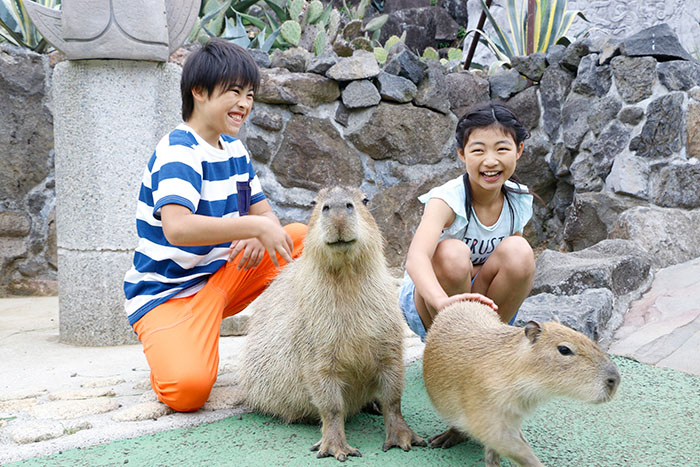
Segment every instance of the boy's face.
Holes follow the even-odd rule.
[[[210,96],[205,90],[192,90],[195,101],[195,114],[200,123],[206,125],[206,133],[216,134],[216,140],[221,133],[233,136],[237,135],[242,125],[252,110],[254,94],[253,87],[242,85],[232,85],[228,90],[220,86],[216,87]]]

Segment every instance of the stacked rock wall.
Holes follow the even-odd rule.
[[[460,71],[456,63],[423,62],[399,43],[381,69],[370,52],[359,51],[347,59],[329,55],[313,57],[298,48],[269,55],[253,52],[263,77],[253,112],[241,133],[274,209],[284,222],[308,220],[310,200],[321,186],[340,183],[362,187],[371,199],[372,210],[387,240],[387,255],[392,266],[400,268],[423,209],[415,197],[463,172],[455,153],[454,132],[458,118],[470,105],[492,99],[504,101],[514,108],[531,134],[515,174],[543,199],[535,204],[535,216],[524,232],[533,246],[548,248],[540,257],[533,295],[524,305],[524,310],[534,302],[539,313],[563,305],[563,295],[574,303],[597,303],[580,320],[578,328],[586,329],[586,322],[597,323],[589,335],[601,339],[617,324],[626,300],[647,284],[652,270],[700,256],[697,234],[700,224],[700,66],[681,47],[671,29],[661,24],[621,41],[577,42],[568,47],[554,46],[548,53],[513,59],[513,70],[490,74]],[[46,195],[34,209],[28,201],[5,202],[0,217],[16,219],[1,223],[3,238],[3,285],[23,274],[18,267],[32,261],[42,263],[38,277],[51,279],[56,270],[50,261],[49,216],[35,226],[33,214],[52,210],[51,197]],[[52,190],[51,146],[32,152],[33,183],[23,194]],[[24,105],[31,118],[50,118],[44,105]],[[12,245],[45,245],[32,257],[28,246],[6,254]],[[27,59],[45,74],[46,63],[34,57]],[[21,53],[4,52],[4,60],[17,60]],[[14,131],[3,119],[2,138]],[[1,189],[18,193],[8,178]],[[27,163],[22,157],[7,157],[14,164]],[[31,240],[43,234],[43,243]]]

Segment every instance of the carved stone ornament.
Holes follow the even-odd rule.
[[[72,60],[87,59],[121,59],[167,61],[170,54],[184,43],[198,16],[200,5],[200,0],[73,0],[62,0],[62,10],[49,9],[29,0],[24,3],[31,19],[45,39]]]

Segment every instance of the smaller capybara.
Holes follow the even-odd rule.
[[[344,420],[377,398],[380,404],[386,428],[385,451],[394,445],[408,451],[412,445],[427,445],[407,425],[401,413],[401,397],[404,373],[402,316],[399,309],[396,283],[388,271],[383,251],[383,238],[366,205],[367,200],[362,192],[353,188],[335,187],[319,191],[310,220],[303,253],[296,261],[286,266],[272,283],[251,305],[251,317],[241,368],[241,385],[246,403],[257,411],[278,416],[288,422],[314,420],[322,422],[322,438],[312,448],[321,457],[333,456],[341,462],[349,456],[361,456],[360,452],[346,442]]]
[[[500,466],[500,455],[509,458],[522,466],[543,466],[521,433],[521,423],[538,405],[553,397],[562,396],[593,403],[611,401],[620,382],[620,376],[617,367],[595,343],[581,333],[554,322],[538,323],[530,320],[523,328],[506,325],[501,322],[497,313],[487,306],[473,301],[457,302],[439,312],[427,335],[423,361],[424,382],[429,396],[438,413],[451,428],[429,440],[431,447],[449,447],[467,435],[485,445],[485,460],[488,467]]]

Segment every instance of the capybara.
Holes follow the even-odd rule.
[[[540,404],[553,397],[563,396],[594,403],[612,400],[621,379],[617,367],[599,347],[585,335],[555,322],[538,323],[530,320],[523,328],[503,324],[497,313],[486,305],[471,301],[457,302],[439,312],[427,335],[423,361],[424,382],[429,396],[438,413],[451,429],[430,439],[431,447],[448,447],[467,434],[485,446],[485,458],[487,467],[500,466],[500,456],[508,457],[522,466],[538,466],[542,465],[523,436],[521,426],[522,420]]]
[[[396,283],[387,269],[381,233],[366,206],[367,200],[361,190],[342,187],[322,189],[317,196],[309,224],[303,253],[296,261],[286,266],[265,291],[253,302],[246,346],[241,367],[241,380],[246,402],[255,410],[277,416],[288,422],[321,419],[322,438],[310,449],[318,451],[318,457],[334,456],[341,461],[361,453],[346,442],[344,423],[347,417],[358,412],[370,402],[378,399],[384,419],[386,431],[384,451],[396,445],[407,451],[414,445],[426,446],[426,442],[412,431],[403,419],[400,408],[404,374],[402,317],[399,309]]]

